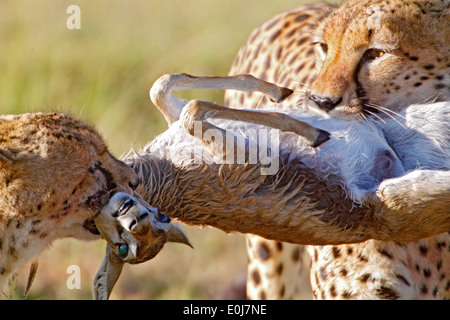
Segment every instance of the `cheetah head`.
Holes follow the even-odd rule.
[[[450,49],[450,9],[448,1],[420,1],[384,0],[367,1],[351,0],[346,2],[327,17],[318,28],[315,37],[317,56],[318,75],[305,99],[306,105],[329,115],[344,118],[362,118],[378,113],[387,113],[391,110],[397,112],[409,104],[448,99],[450,95],[449,55]]]
[[[84,240],[99,239],[100,233],[93,222],[103,209],[117,205],[115,194],[122,194],[131,197],[139,183],[138,178],[132,168],[110,154],[103,140],[93,127],[69,115],[54,113],[27,113],[29,114],[0,116],[0,209],[8,210],[9,216],[14,216],[22,221],[28,218],[39,219],[39,226],[35,226],[33,233],[40,239],[50,242],[56,238],[71,237]],[[167,238],[168,227],[154,228],[162,230],[160,236],[155,239],[156,243]],[[140,210],[148,213],[149,217],[153,217],[148,206],[141,200]],[[105,235],[113,237],[112,233],[104,231]],[[156,217],[149,222],[155,223]]]

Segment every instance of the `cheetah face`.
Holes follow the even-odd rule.
[[[429,101],[444,100],[450,98],[450,77],[447,71],[450,67],[448,53],[450,49],[450,26],[449,15],[441,14],[438,8],[431,8],[403,1],[376,1],[368,2],[348,1],[322,22],[316,33],[315,40],[317,55],[318,76],[311,86],[310,91],[305,99],[305,103],[312,108],[335,117],[356,119],[368,116],[391,116],[406,106],[415,103],[425,103]]]
[[[126,193],[118,192],[111,196],[108,202],[102,209],[100,213],[94,220],[96,226],[103,238],[107,241],[112,253],[116,255],[121,261],[134,264],[144,262],[153,258],[163,247],[167,241],[180,242],[190,245],[188,240],[183,231],[175,225],[170,223],[170,219],[155,208],[151,207],[136,195],[132,196]]]

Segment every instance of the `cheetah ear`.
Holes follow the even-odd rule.
[[[14,162],[14,157],[12,153],[8,150],[1,147],[0,148],[0,163],[10,163]]]

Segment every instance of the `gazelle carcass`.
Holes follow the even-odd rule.
[[[276,102],[280,102],[292,92],[250,76],[214,77],[194,77],[186,74],[164,75],[155,83],[150,92],[151,99],[167,120],[169,128],[138,152],[131,151],[123,160],[132,167],[141,180],[136,192],[147,202],[171,217],[188,224],[213,226],[228,232],[233,231],[256,234],[270,239],[293,243],[319,245],[351,243],[372,239],[391,241],[412,241],[450,231],[450,190],[449,129],[448,125],[450,105],[447,101],[426,105],[412,105],[400,116],[385,123],[365,122],[351,122],[312,114],[306,110],[294,110],[278,105],[276,111],[237,110],[202,101],[185,102],[172,96],[172,91],[183,89],[208,88],[261,91]],[[108,270],[121,270],[122,260],[111,257],[108,251],[94,284],[97,298],[107,299],[119,274]]]

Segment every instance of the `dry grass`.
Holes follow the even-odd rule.
[[[15,0],[0,2],[0,46],[2,50],[0,57],[0,112],[4,114],[46,110],[55,110],[69,112],[96,125],[105,138],[114,154],[120,156],[131,148],[143,145],[166,127],[163,118],[150,103],[147,93],[151,85],[161,74],[183,72],[201,75],[222,75],[226,74],[237,51],[254,28],[275,14],[301,4],[302,0],[232,0],[222,1],[200,0],[150,0],[84,0],[74,1],[52,0]],[[181,299],[208,299],[216,297],[225,287],[246,271],[245,241],[242,235],[229,236],[217,230],[188,228],[196,250],[171,244],[154,260],[143,265],[126,267],[112,298]],[[102,257],[104,248],[103,242],[87,244],[65,239],[57,243],[42,256],[35,283],[31,291],[30,298],[47,299],[89,299],[91,295],[91,282]],[[66,25],[66,7],[75,2],[81,9],[81,30],[67,30]],[[68,276],[66,270],[69,265],[77,265],[81,267],[82,285],[81,290],[68,290],[65,283]],[[216,91],[203,92],[196,91],[184,94],[185,98],[195,97],[221,102],[223,93]],[[19,288],[25,284],[26,268],[19,275]]]

